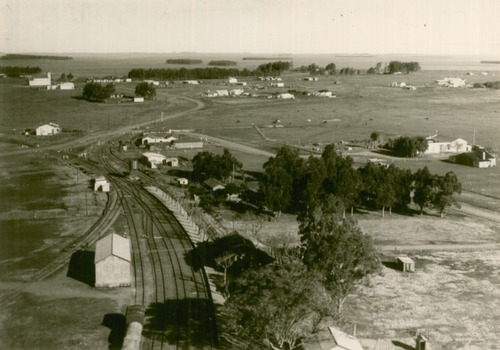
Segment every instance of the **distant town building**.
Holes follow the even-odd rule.
[[[59,89],[62,90],[74,90],[75,88],[75,86],[73,82],[63,82],[59,84]]]
[[[131,286],[131,261],[130,244],[129,240],[116,234],[112,233],[96,242],[95,255],[94,264],[95,262],[95,287],[112,287]]]
[[[203,142],[201,141],[197,141],[195,142],[177,142],[174,144],[174,148],[177,149],[192,149],[203,148]]]
[[[169,144],[177,140],[178,139],[172,136],[158,135],[146,135],[148,136],[143,137],[141,141],[142,144],[144,145],[160,143],[169,143]]]
[[[238,83],[238,82],[237,78],[231,77],[230,78],[229,76],[228,81],[230,84],[234,84]]]
[[[178,178],[177,181],[179,185],[188,185],[189,182],[188,179],[184,178]]]
[[[166,158],[164,163],[172,167],[177,167],[179,166],[179,162],[178,158],[172,157],[170,158]]]
[[[463,152],[468,152],[472,150],[472,145],[468,145],[467,141],[461,138],[458,138],[452,141],[441,142],[434,139],[430,139],[426,142],[428,142],[428,147],[424,154],[431,154],[448,153],[452,152],[456,153]]]
[[[137,103],[144,102],[144,97],[134,97],[133,102]]]
[[[293,94],[287,93],[284,93],[277,95],[277,98],[280,99],[295,99],[295,96]]]
[[[36,136],[46,136],[55,135],[61,133],[62,130],[59,125],[51,122],[48,124],[46,124],[36,128]]]
[[[46,77],[34,77],[28,80],[28,83],[30,87],[44,87],[51,86],[51,74],[52,73],[48,72]]]
[[[455,88],[460,87],[464,87],[466,86],[466,82],[464,79],[458,78],[443,78],[445,79],[437,80],[436,81],[439,86]]]
[[[183,81],[183,84],[194,85],[198,85],[199,83],[199,81],[195,80],[187,80]]]

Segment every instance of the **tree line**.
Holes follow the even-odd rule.
[[[141,68],[133,69],[127,74],[129,78],[141,80],[148,79],[171,80],[205,79],[224,79],[233,76],[239,76],[243,77],[248,76],[252,76],[255,74],[246,68],[241,70],[234,68],[227,68],[209,67],[207,68],[197,68],[189,69],[185,68],[173,69],[163,69],[157,68],[145,69]]]
[[[387,65],[387,69],[386,73],[391,74],[398,72],[407,73],[412,72],[416,72],[421,70],[421,68],[418,62],[408,62],[394,61],[390,61],[388,67]]]
[[[40,67],[32,67],[28,66],[24,67],[16,66],[0,66],[0,73],[6,74],[6,75],[10,77],[17,78],[21,76],[22,75],[32,75],[41,73],[42,71]]]
[[[426,167],[415,172],[400,169],[393,165],[387,166],[381,166],[370,162],[356,170],[353,166],[353,160],[349,157],[343,157],[336,152],[333,145],[329,145],[324,148],[321,158],[311,157],[306,160],[300,157],[298,151],[284,146],[264,164],[264,176],[260,186],[260,191],[263,204],[278,215],[282,212],[298,213],[307,210],[316,201],[324,201],[326,197],[333,195],[338,201],[343,211],[357,207],[363,207],[380,210],[384,213],[386,209],[396,208],[402,210],[406,210],[412,201],[419,206],[421,214],[425,208],[435,208],[442,215],[447,207],[455,203],[454,194],[461,192],[461,185],[454,173],[450,172],[443,176],[430,173]]]

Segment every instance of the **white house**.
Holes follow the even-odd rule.
[[[228,81],[230,84],[234,84],[238,83],[238,82],[237,78],[231,77],[230,78],[229,76]]]
[[[448,153],[452,152],[454,153],[467,152],[471,151],[472,147],[471,145],[468,145],[467,141],[461,138],[454,139],[456,140],[445,142],[441,142],[433,140],[428,140],[428,147],[424,154],[433,154]]]
[[[156,169],[158,165],[163,164],[165,163],[166,159],[166,157],[160,154],[151,152],[146,152],[142,154],[142,161],[148,166],[153,169]]]
[[[295,96],[289,93],[283,93],[276,96],[278,97],[276,98],[281,99],[295,99]]]
[[[53,135],[61,133],[62,129],[58,126],[60,125],[51,122],[48,124],[46,124],[36,128],[36,136],[46,136]]]
[[[62,90],[74,90],[75,88],[75,86],[73,82],[63,82],[59,84],[59,89]]]
[[[109,192],[110,190],[110,182],[109,184],[104,176],[98,176],[94,181],[94,191],[96,191]]]
[[[32,78],[28,80],[28,83],[30,87],[43,87],[50,86],[51,84],[51,74],[49,71],[47,74],[47,77],[40,77]]]
[[[95,255],[94,264],[95,262],[95,287],[110,287],[131,286],[131,261],[130,244],[129,240],[116,234],[112,233],[96,242]]]
[[[144,97],[134,97],[133,102],[137,103],[144,102]]]
[[[167,137],[158,135],[149,135],[142,138],[142,144],[145,145],[159,143],[170,143],[177,140],[178,139],[172,136]]]

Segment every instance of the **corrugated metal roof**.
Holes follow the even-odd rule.
[[[96,242],[95,259],[95,263],[96,263],[110,256],[115,256],[130,262],[131,260],[130,248],[130,244],[129,240],[118,235],[113,233],[103,238]]]

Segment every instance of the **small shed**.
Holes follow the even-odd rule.
[[[415,272],[415,263],[412,259],[407,256],[398,256],[396,259],[397,266],[404,272]]]
[[[188,185],[189,182],[188,179],[184,178],[178,178],[177,181],[179,185]]]
[[[130,244],[129,240],[116,234],[112,233],[96,242],[95,255],[94,264],[95,262],[95,287],[106,287],[110,288],[114,287],[129,286],[131,285],[131,261]]]
[[[144,102],[144,97],[134,97],[133,102],[137,103]]]
[[[109,183],[104,176],[98,176],[94,181],[94,191],[110,192],[110,185]]]

